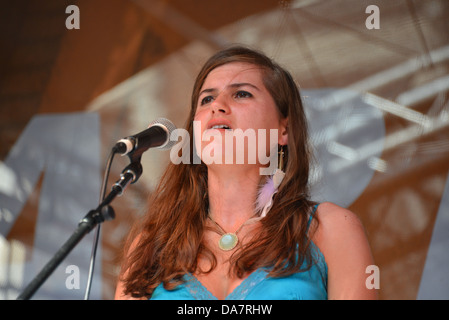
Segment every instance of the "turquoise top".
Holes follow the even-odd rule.
[[[327,299],[327,265],[323,255],[317,246],[312,243],[311,248],[314,263],[309,270],[297,273],[284,277],[267,277],[269,269],[264,268],[256,270],[245,279],[226,298],[226,300],[323,300]],[[161,283],[155,290],[151,298],[153,300],[218,300],[196,277],[189,273],[184,276],[185,282],[172,290],[166,290]],[[310,225],[312,214],[316,211],[316,205],[309,220]]]

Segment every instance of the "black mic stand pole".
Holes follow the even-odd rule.
[[[103,200],[97,208],[88,212],[84,218],[80,221],[76,230],[72,235],[63,245],[53,257],[17,298],[17,300],[29,300],[33,295],[47,279],[51,274],[81,240],[88,233],[98,224],[103,222],[106,220],[111,220],[115,218],[115,214],[111,206],[109,205],[117,195],[121,195],[126,187],[130,182],[135,183],[139,178],[142,173],[142,168],[139,157],[138,161],[134,161],[123,170],[120,179],[115,183],[107,197]]]

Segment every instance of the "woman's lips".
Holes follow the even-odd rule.
[[[226,130],[232,130],[232,126],[231,126],[230,122],[224,119],[211,119],[207,124],[207,129],[216,129],[221,130],[219,129]]]

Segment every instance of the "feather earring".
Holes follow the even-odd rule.
[[[274,195],[277,193],[279,186],[284,178],[285,174],[283,170],[284,146],[281,145],[278,153],[279,157],[278,162],[278,167],[274,173],[259,190],[257,199],[256,200],[256,212],[260,212],[260,218],[264,218],[270,209],[271,209]]]

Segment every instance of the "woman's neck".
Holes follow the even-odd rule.
[[[243,223],[254,215],[254,206],[256,199],[259,185],[261,177],[258,168],[250,168],[250,170],[243,170],[221,167],[223,168],[209,169],[208,174],[208,187],[210,210],[210,216],[228,232],[232,232],[239,228]]]

